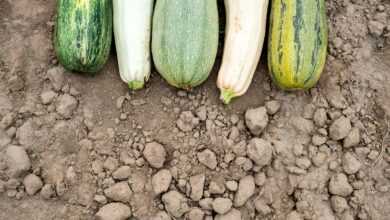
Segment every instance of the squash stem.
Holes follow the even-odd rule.
[[[225,104],[229,104],[231,101],[235,96],[235,95],[234,91],[233,91],[229,89],[221,89],[221,94],[220,98]]]
[[[132,81],[128,83],[129,88],[132,90],[138,90],[143,88],[144,86],[144,81],[140,81],[134,80],[136,81]]]

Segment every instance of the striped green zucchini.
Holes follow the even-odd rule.
[[[187,89],[197,86],[207,79],[215,61],[218,44],[218,13],[216,0],[157,0],[155,8],[153,21],[152,42],[152,53],[155,65],[160,74],[172,85],[179,88]]]
[[[327,50],[328,36],[325,0],[312,0],[308,1],[302,0],[272,0],[271,19],[268,47],[268,64],[271,75],[274,81],[280,88],[288,90],[307,89],[313,87],[319,79],[325,65]]]
[[[94,73],[101,69],[106,62],[108,58],[110,50],[112,38],[112,0],[57,0],[57,16],[54,42],[57,55],[59,61],[66,69],[74,71]]]

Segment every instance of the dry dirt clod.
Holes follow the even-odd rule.
[[[253,177],[251,176],[247,176],[240,179],[240,180],[237,192],[236,192],[234,200],[234,206],[236,207],[240,207],[244,205],[250,197],[254,194],[255,190],[255,182]]]
[[[117,169],[117,168],[119,164],[118,160],[116,158],[112,157],[108,157],[103,164],[103,168],[108,171],[111,172],[112,172]]]
[[[48,91],[46,91],[42,92],[40,96],[42,104],[48,105],[49,104],[57,97],[57,93],[53,92],[55,91],[50,90]]]
[[[232,180],[231,181],[227,181],[225,184],[226,188],[230,191],[235,192],[238,188],[238,183],[236,181]]]
[[[276,100],[271,100],[273,101],[269,101],[265,103],[265,105],[267,112],[269,115],[273,115],[277,113],[279,110],[281,106],[280,102]]]
[[[211,194],[222,194],[224,193],[226,189],[225,188],[224,182],[222,180],[216,179],[211,181],[210,182],[209,187],[208,189]]]
[[[313,118],[315,125],[319,126],[317,127],[322,127],[326,124],[327,118],[326,110],[323,108],[318,108],[315,112]]]
[[[344,154],[342,162],[343,167],[344,171],[348,174],[353,174],[357,173],[360,169],[362,165],[361,164],[359,160],[352,154],[348,152]]]
[[[191,176],[189,181],[191,188],[191,192],[190,196],[193,201],[199,201],[203,196],[204,185],[205,183],[206,178],[204,174],[198,174],[200,175]]]
[[[340,196],[345,197],[349,195],[353,192],[353,188],[352,187],[348,181],[348,179],[346,175],[342,173],[338,173],[331,177],[331,179],[329,183],[329,191],[331,194]]]
[[[248,128],[253,135],[257,136],[261,134],[268,124],[268,118],[267,111],[265,107],[258,107],[260,108],[252,109],[248,109],[245,114],[245,122]]]
[[[111,200],[125,203],[129,202],[132,194],[132,192],[127,182],[124,181],[122,182],[117,183],[110,187],[105,190],[104,189],[104,194]]]
[[[212,205],[213,199],[211,198],[203,198],[205,199],[201,199],[199,202],[199,206],[204,210],[212,210]]]
[[[177,122],[176,121],[177,126],[181,131],[185,132],[189,132],[193,130],[199,123],[199,118],[195,117],[191,111],[185,111],[183,112],[182,112]]]
[[[298,212],[294,211],[290,212],[286,217],[286,220],[303,220],[303,218]]]
[[[205,213],[204,212],[204,211],[198,208],[192,208],[188,213],[187,215],[187,219],[190,220],[204,220]]]
[[[212,206],[214,211],[219,214],[224,214],[228,212],[232,207],[232,201],[230,199],[226,198],[217,198],[213,200]]]
[[[76,109],[78,105],[78,102],[73,96],[66,94],[62,95],[58,98],[58,99],[56,107],[56,111],[62,116],[68,119],[72,117],[73,113]]]
[[[263,199],[259,198],[255,200],[254,203],[256,211],[260,213],[260,214],[264,216],[270,214],[272,211],[271,207],[267,205]]]
[[[196,110],[196,114],[198,118],[202,121],[205,121],[207,118],[207,113],[206,106],[202,106],[200,107]]]
[[[165,208],[169,214],[176,218],[179,218],[189,211],[189,207],[188,202],[186,197],[180,193],[176,191],[169,191],[162,196],[162,201],[164,204]]]
[[[292,126],[300,133],[305,134],[309,134],[313,133],[314,129],[314,125],[312,121],[304,118],[302,117],[293,117],[291,120]]]
[[[151,166],[158,169],[163,167],[165,160],[167,155],[164,147],[160,144],[156,142],[154,142],[146,144],[143,154],[145,158],[150,165]]]
[[[24,178],[23,183],[25,187],[25,189],[28,195],[32,196],[33,195],[37,192],[42,188],[43,184],[42,180],[37,176],[34,174],[29,174]]]
[[[103,195],[95,195],[94,197],[94,201],[95,201],[100,204],[106,204],[107,202],[107,198]]]
[[[338,196],[332,196],[331,199],[331,205],[333,209],[336,213],[342,213],[349,208],[347,201],[345,198]]]
[[[100,208],[98,212],[97,212],[95,216],[96,220],[127,220],[131,215],[132,214],[130,208],[126,205],[122,203],[110,203]]]
[[[114,179],[119,180],[124,180],[128,178],[131,174],[131,168],[128,166],[123,166],[119,167],[116,171],[114,171],[112,175]]]
[[[200,163],[209,168],[210,169],[214,170],[217,166],[217,161],[216,156],[214,152],[208,149],[206,149],[201,152],[197,153],[197,157]]]
[[[152,220],[171,220],[171,217],[164,211],[160,211],[154,215],[151,219]]]
[[[170,171],[166,169],[163,169],[159,171],[152,177],[152,186],[155,194],[158,195],[162,193],[167,191],[170,185],[172,180],[172,176]]]
[[[8,168],[7,172],[10,177],[20,177],[26,173],[31,167],[31,162],[24,148],[23,147],[15,146],[9,146],[6,150],[5,154],[6,158],[6,163]]]
[[[55,196],[55,191],[53,185],[49,184],[45,184],[42,188],[40,193],[41,197],[47,200]]]
[[[55,91],[59,91],[61,90],[65,80],[64,73],[64,69],[60,67],[56,67],[49,69],[47,72],[47,76],[48,78],[51,82],[52,86]]]
[[[253,138],[249,143],[247,147],[247,154],[252,161],[257,165],[261,167],[268,165],[269,165],[272,159],[272,144],[267,141],[263,139],[257,138]]]
[[[325,144],[327,140],[327,137],[326,137],[319,135],[314,135],[312,138],[312,142],[315,146],[319,146]]]
[[[350,132],[352,128],[350,119],[343,116],[334,121],[330,127],[329,130],[329,134],[332,139],[336,141],[339,140],[344,139]]]
[[[215,220],[241,220],[242,218],[241,212],[239,210],[232,208],[234,209],[231,209],[228,213],[224,214],[223,215],[219,214],[215,216]]]
[[[358,128],[353,128],[346,138],[345,138],[343,142],[343,146],[344,148],[348,148],[356,146],[360,143],[360,132]]]

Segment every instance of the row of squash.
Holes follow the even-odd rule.
[[[207,79],[216,59],[219,35],[219,21],[217,0],[157,0],[155,4],[153,0],[58,0],[55,36],[55,47],[58,59],[65,68],[75,71],[93,73],[99,71],[108,59],[112,38],[112,27],[114,32],[120,76],[130,89],[141,89],[150,76],[152,56],[157,70],[168,83],[179,88],[187,89],[197,86]],[[328,42],[325,6],[325,0],[272,0],[268,46],[268,67],[273,80],[280,88],[287,90],[308,89],[315,85],[319,78],[325,63]],[[260,58],[265,36],[268,5],[268,0],[225,0],[226,16],[225,41],[222,62],[219,72],[217,85],[221,92],[221,99],[228,104],[232,98],[243,95],[247,90],[251,82]]]

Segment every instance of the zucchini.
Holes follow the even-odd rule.
[[[106,62],[109,56],[112,38],[112,0],[57,0],[57,15],[54,40],[54,46],[59,61],[67,70],[92,73],[99,71]]]
[[[158,71],[168,83],[178,88],[189,89],[198,85],[205,81],[209,75],[215,61],[218,45],[218,12],[216,0],[157,0],[155,8],[153,21],[152,42],[152,54],[155,65]]]
[[[113,0],[114,26],[114,30],[115,40],[120,76],[122,80],[128,84],[129,88],[134,90],[143,88],[145,83],[149,79],[151,68],[150,41],[151,35],[151,25],[153,6],[154,0]]]
[[[268,4],[268,0],[225,0],[226,13],[227,17],[225,43],[223,55],[222,65],[218,75],[217,85],[221,92],[221,98],[224,103],[228,104],[232,98],[243,95],[247,90],[251,82],[260,58],[263,46],[266,28],[266,24]]]
[[[272,2],[270,30],[268,44],[268,64],[269,70],[274,82],[282,89],[291,90],[309,89],[315,85],[319,79],[324,67],[326,60],[328,37],[327,20],[326,15],[325,0],[312,0],[308,1],[300,0],[274,0]]]

